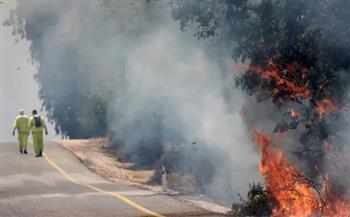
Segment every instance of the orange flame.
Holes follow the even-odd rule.
[[[289,107],[288,111],[290,114],[292,118],[297,118],[298,116],[298,114],[294,109],[290,108]]]
[[[234,64],[234,71],[238,73],[245,73],[249,68],[249,64],[243,64],[238,63]]]
[[[299,172],[297,168],[286,161],[283,156],[281,149],[269,147],[272,137],[263,133],[259,132],[253,129],[255,140],[261,152],[260,171],[266,181],[268,195],[277,201],[277,205],[272,211],[274,217],[307,217],[311,216],[334,217],[350,217],[350,200],[342,200],[333,196],[330,192],[327,178],[324,178],[324,182],[321,189],[319,191],[314,187],[312,182]]]
[[[288,99],[288,98],[292,99],[296,97],[305,98],[310,98],[310,93],[307,87],[307,83],[306,76],[309,71],[305,68],[298,69],[295,61],[290,63],[284,68],[277,65],[270,59],[267,64],[263,69],[261,66],[250,66],[251,72],[259,73],[262,79],[270,79],[275,82],[276,86],[271,92],[273,95],[277,95],[282,92],[290,94],[283,94],[284,97]],[[300,74],[302,76],[297,78],[296,74]],[[286,77],[289,76],[289,78]]]
[[[324,145],[324,149],[326,153],[330,153],[333,152],[334,147],[333,146],[331,143],[327,142],[325,142]]]
[[[250,73],[256,73],[260,75],[261,79],[265,80],[269,80],[273,81],[275,85],[271,91],[270,89],[270,94],[281,98],[284,100],[307,99],[311,99],[312,97],[311,93],[308,88],[308,81],[307,76],[309,72],[307,68],[298,66],[298,64],[295,60],[284,66],[275,63],[270,58],[264,66],[250,66],[247,72]],[[316,102],[315,109],[321,119],[327,112],[337,112],[341,109],[331,98],[325,98],[321,100]],[[292,117],[296,117],[296,113],[291,112]],[[324,87],[320,87],[321,90]]]
[[[327,111],[338,112],[339,110],[338,106],[336,104],[333,100],[326,98],[321,101],[316,103],[316,110],[320,116],[321,117],[323,117]]]

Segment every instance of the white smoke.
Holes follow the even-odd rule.
[[[110,129],[118,133],[124,144],[122,148],[128,153],[134,153],[140,143],[147,144],[147,149],[156,152],[159,147],[153,144],[154,137],[161,132],[155,132],[154,114],[159,115],[162,125],[163,140],[179,141],[182,145],[187,146],[194,141],[199,141],[194,145],[196,149],[190,159],[203,158],[196,162],[214,161],[210,164],[216,165],[213,176],[204,188],[205,192],[219,201],[229,204],[236,198],[237,193],[245,193],[248,187],[248,183],[259,180],[257,169],[258,156],[255,151],[241,115],[242,96],[234,88],[232,62],[229,55],[223,55],[225,48],[207,44],[194,38],[190,32],[182,32],[177,24],[171,18],[165,1],[154,2],[128,1],[99,1],[52,3],[26,3],[22,1],[14,12],[15,18],[24,19],[25,36],[32,44],[31,48],[33,60],[40,65],[42,85],[52,86],[52,94],[63,97],[72,92],[69,85],[61,89],[59,82],[71,82],[71,88],[79,87],[85,94],[108,96],[108,124]],[[207,150],[216,150],[212,153],[200,153],[200,149]],[[190,161],[184,161],[182,167],[194,163]],[[74,95],[64,100],[74,100]],[[21,33],[21,27],[14,29]]]

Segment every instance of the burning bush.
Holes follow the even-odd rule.
[[[271,147],[272,136],[253,130],[254,135],[262,156],[260,164],[260,170],[265,180],[267,185],[266,189],[259,184],[254,184],[250,186],[250,190],[247,195],[247,199],[241,199],[242,204],[237,207],[233,207],[233,214],[241,216],[298,216],[302,217],[306,216],[319,217],[343,216],[345,217],[349,216],[350,204],[350,198],[345,196],[342,191],[343,187],[336,190],[330,181],[328,176],[322,176],[317,180],[313,180],[308,178],[300,172],[297,168],[286,161],[280,149]],[[338,174],[338,178],[347,179],[347,184],[350,180],[348,164],[344,160],[343,156],[334,154],[331,144],[326,144],[326,148],[330,153],[329,157],[333,160],[333,174]]]
[[[348,154],[337,160],[331,160],[324,144],[331,142],[335,156],[341,156],[342,152],[346,153],[349,144],[343,131],[348,128],[346,109],[349,105],[350,69],[350,44],[348,40],[350,33],[350,2],[345,0],[333,1],[323,0],[319,1],[285,0],[252,1],[248,0],[234,1],[224,0],[220,1],[183,1],[173,3],[173,17],[180,21],[182,27],[195,24],[198,30],[197,37],[202,38],[214,36],[219,38],[221,42],[233,47],[233,58],[237,61],[249,60],[245,70],[236,76],[236,85],[250,95],[256,97],[258,103],[263,104],[268,113],[273,113],[268,121],[253,119],[249,124],[252,128],[258,121],[268,129],[272,116],[283,114],[273,125],[270,135],[253,130],[253,134],[261,154],[260,171],[265,180],[268,198],[277,202],[272,211],[272,216],[340,216],[345,217],[350,215],[350,203],[348,189]],[[278,144],[272,144],[272,138],[279,134],[287,138]],[[262,112],[258,109],[254,110],[255,104],[247,108],[253,110],[250,114]],[[286,158],[287,153],[291,159]]]
[[[272,210],[272,215],[275,216],[335,216],[341,216],[345,217],[350,215],[350,198],[344,195],[342,191],[336,190],[332,188],[328,175],[320,175],[319,179],[310,179],[300,172],[297,168],[286,161],[280,149],[270,147],[271,143],[271,137],[263,133],[254,130],[255,139],[262,156],[260,164],[260,171],[264,178],[267,185],[267,190],[266,190],[268,197],[276,201],[276,205]],[[348,178],[348,174],[343,174],[344,178]],[[317,166],[315,169],[318,170]]]

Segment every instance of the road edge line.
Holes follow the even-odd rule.
[[[61,168],[52,160],[45,154],[43,154],[44,157],[46,161],[62,175],[70,181],[77,185],[83,186],[92,190],[99,192],[117,199],[127,204],[144,213],[145,214],[157,217],[166,217],[162,215],[154,212],[146,208],[127,198],[115,192],[106,191],[104,190],[88,184],[84,184],[79,182]]]
[[[53,167],[62,175],[75,184],[80,185],[82,184],[80,183],[75,179],[67,173],[62,169],[54,162],[45,154],[43,154],[44,157],[49,164]]]

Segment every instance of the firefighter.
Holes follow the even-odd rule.
[[[38,114],[36,110],[33,110],[32,113],[34,115],[30,117],[28,125],[29,130],[32,134],[33,144],[34,150],[36,154],[36,157],[42,157],[43,149],[43,133],[45,130],[45,134],[48,135],[48,130],[44,118],[39,115]]]
[[[19,146],[19,150],[21,154],[23,154],[21,153],[27,154],[27,147],[29,131],[28,126],[29,117],[28,116],[24,114],[24,110],[20,108],[19,113],[19,114],[15,119],[13,127],[13,135],[15,135],[16,130],[17,130]]]

